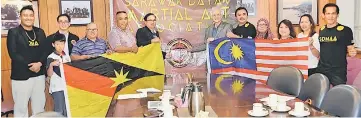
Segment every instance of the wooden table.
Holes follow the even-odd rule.
[[[250,79],[242,77],[236,76],[228,76],[212,75],[207,79],[205,78],[201,79],[193,80],[194,82],[198,82],[203,85],[203,90],[206,106],[211,106],[212,108],[219,117],[249,117],[247,112],[252,109],[252,104],[256,102],[260,102],[259,99],[266,97],[270,94],[273,93],[281,95],[287,95],[273,90],[266,85],[257,81]],[[136,99],[118,100],[114,100],[111,105],[108,112],[107,117],[143,117],[143,115],[147,110],[147,101],[154,100],[159,100],[158,97],[162,94],[148,94],[147,98]],[[173,84],[173,78],[168,78],[164,89],[170,89],[173,95],[180,93],[180,89],[186,85],[185,83],[181,83]],[[320,111],[311,106],[305,105],[310,109],[311,115],[309,116],[314,117],[327,116],[325,112]],[[289,117],[288,113],[281,113],[273,112],[268,116],[273,117]],[[288,101],[287,105],[293,108],[295,102],[298,102],[302,100],[296,99]],[[174,111],[174,115],[178,116],[176,108]]]

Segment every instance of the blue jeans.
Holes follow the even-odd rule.
[[[58,92],[53,92],[52,95],[54,102],[54,111],[59,113],[66,117],[67,117],[67,112],[65,100],[64,91],[56,91]]]

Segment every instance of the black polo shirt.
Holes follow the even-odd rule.
[[[256,29],[254,25],[249,22],[246,22],[244,25],[240,26],[239,25],[235,26],[233,30],[231,31],[235,34],[241,37],[242,38],[252,38],[252,39],[256,37]]]
[[[332,85],[334,85],[345,84],[347,80],[347,62],[346,58],[347,54],[347,46],[352,45],[353,35],[352,31],[349,27],[339,24],[334,27],[330,28],[328,28],[325,26],[321,27],[319,36],[320,46],[320,58],[317,69],[319,73],[325,74],[329,79]]]
[[[339,24],[336,26],[331,28],[327,28],[326,26],[321,27],[319,36],[320,46],[320,60],[319,67],[328,68],[341,68],[346,69],[347,63],[346,57],[347,55],[347,46],[352,45],[353,35],[352,31],[349,27]]]

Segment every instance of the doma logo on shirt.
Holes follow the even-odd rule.
[[[319,37],[320,42],[336,42],[337,41],[337,37],[335,36],[330,36],[328,37]]]

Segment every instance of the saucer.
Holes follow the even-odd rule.
[[[175,98],[175,96],[170,96],[169,99],[171,100]],[[163,96],[159,96],[159,99],[163,99]]]
[[[181,94],[176,94],[176,97],[181,97]]]
[[[164,111],[164,108],[161,106],[156,109]],[[174,105],[170,105],[172,109],[175,109],[175,106]]]
[[[249,110],[248,113],[250,116],[259,117],[261,117],[269,115],[269,112],[267,111],[262,112],[264,113],[254,113],[253,110]]]
[[[287,112],[291,110],[291,107],[287,106],[286,105],[285,109],[280,110],[276,108],[275,109],[271,109],[277,112]],[[275,107],[270,107],[273,108]]]
[[[303,111],[302,113],[298,112],[300,113],[297,113],[293,110],[292,110],[288,112],[290,115],[298,117],[303,117],[311,115],[310,114],[310,112],[308,111]]]

